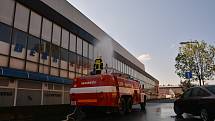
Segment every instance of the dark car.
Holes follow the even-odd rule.
[[[174,102],[174,110],[177,115],[182,115],[183,113],[187,113],[192,114],[198,116],[200,116],[203,121],[213,121],[213,120],[215,117],[215,85],[212,85],[208,86],[204,86],[194,87],[189,89],[185,91],[181,97]]]

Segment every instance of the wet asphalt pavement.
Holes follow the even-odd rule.
[[[198,118],[200,117],[196,117],[186,114],[184,114],[183,117],[176,117],[176,116],[173,110],[173,103],[148,103],[145,111],[141,111],[139,106],[133,106],[133,110],[132,112],[128,114],[123,116],[119,116],[116,114],[107,114],[95,112],[91,112],[90,114],[86,114],[83,119],[80,120],[83,121],[202,121]]]
[[[147,103],[145,111],[141,111],[140,108],[140,106],[133,106],[133,108],[132,112],[122,116],[116,113],[110,113],[108,114],[103,112],[103,114],[101,111],[97,112],[92,109],[90,112],[86,113],[84,113],[80,110],[76,110],[76,114],[75,112],[71,117],[69,121],[201,121],[199,117],[195,117],[187,114],[183,114],[183,117],[176,117],[176,115],[173,110],[173,103],[160,103],[156,102],[158,103]],[[16,121],[64,121],[62,120],[66,121],[66,115],[58,113],[53,114],[51,113],[46,113],[46,114],[39,116],[41,115],[36,115],[36,116],[32,118],[30,114],[28,118],[23,118],[20,120],[13,120]],[[74,111],[68,110],[72,112],[65,113],[68,114],[70,114]],[[19,118],[21,118],[20,115]],[[0,120],[1,121],[1,117]]]

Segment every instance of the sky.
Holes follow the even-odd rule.
[[[215,0],[67,0],[86,16],[125,48],[143,63],[145,64],[145,70],[154,77],[159,80],[160,84],[169,84],[176,85],[180,83],[180,80],[175,73],[175,58],[178,52],[179,43],[183,41],[198,40],[203,40],[210,44],[215,45]]]

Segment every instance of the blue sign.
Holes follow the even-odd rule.
[[[188,79],[192,78],[192,72],[191,71],[189,72],[185,72],[185,77]]]
[[[23,45],[21,44],[16,43],[15,46],[14,51],[19,52],[21,53],[23,49]]]
[[[30,51],[30,56],[35,56],[36,51],[35,48],[32,48]]]

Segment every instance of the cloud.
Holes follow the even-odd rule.
[[[143,54],[141,55],[137,58],[137,59],[143,63],[152,59],[150,55],[148,54]]]

